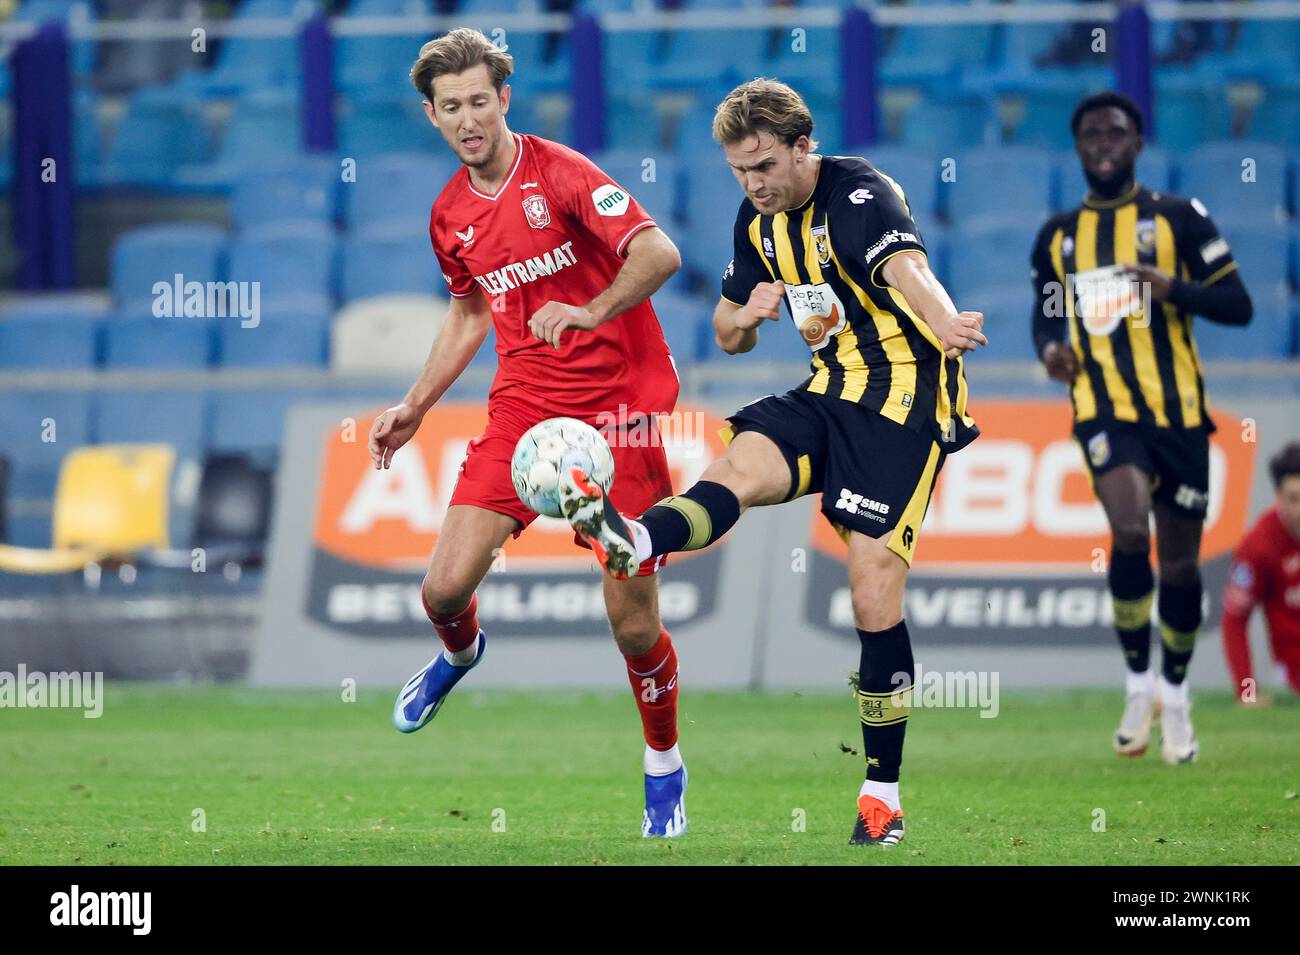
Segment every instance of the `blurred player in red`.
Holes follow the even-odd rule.
[[[1257,605],[1263,606],[1273,656],[1291,690],[1300,693],[1300,441],[1285,446],[1269,463],[1277,503],[1259,518],[1237,549],[1225,591],[1222,624],[1225,654],[1239,700],[1248,705],[1268,702],[1259,693],[1254,679],[1247,633],[1250,616]]]
[[[494,326],[499,366],[488,398],[488,426],[470,445],[422,585],[423,604],[446,649],[408,681],[395,704],[394,723],[403,733],[418,730],[432,719],[457,681],[482,659],[486,638],[477,620],[475,592],[501,546],[538,516],[516,496],[509,469],[513,450],[523,431],[549,417],[570,416],[599,427],[618,414],[624,426],[674,409],[680,383],[649,296],[681,267],[677,248],[631,196],[588,159],[565,146],[507,128],[513,60],[476,30],[459,29],[424,45],[410,75],[430,119],[462,164],[433,204],[429,234],[453,301],[421,375],[401,402],[375,419],[368,444],[376,468],[382,468],[415,433],[424,417],[467,366]],[[660,561],[634,580],[603,582],[607,613],[640,710],[646,743],[643,835],[673,837],[685,831],[685,772],[677,745],[677,657],[659,618],[656,575]],[[666,456],[660,443],[635,447],[607,429],[617,469],[611,495],[636,514],[672,492]]]

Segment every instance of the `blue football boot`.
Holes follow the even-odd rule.
[[[658,837],[671,838],[684,834],[687,829],[685,805],[685,794],[687,786],[687,768],[683,765],[673,773],[662,776],[645,775],[645,807],[642,826],[642,837]]]
[[[478,634],[478,654],[473,662],[462,667],[449,663],[441,651],[423,668],[410,678],[399,693],[393,712],[393,721],[396,728],[402,733],[412,733],[420,729],[434,718],[451,690],[464,675],[477,666],[483,658],[486,647],[485,633],[481,629]]]

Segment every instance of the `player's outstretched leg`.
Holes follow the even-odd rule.
[[[564,513],[577,533],[589,543],[601,564],[611,576],[621,580],[634,575],[642,564],[656,556],[675,552],[703,549],[721,538],[739,520],[741,505],[736,493],[722,484],[703,479],[683,494],[661,500],[636,520],[621,515],[594,481],[581,461],[571,460],[562,468],[559,483],[559,495]]]
[[[645,746],[643,759],[645,802],[641,828],[642,836],[672,838],[686,833],[687,823],[685,800],[687,773],[678,746],[677,705],[679,682],[678,660],[671,637],[659,621],[656,578],[648,573],[629,581],[605,580],[604,591],[611,627],[624,658],[630,684],[642,723]]]

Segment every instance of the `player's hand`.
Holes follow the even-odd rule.
[[[1053,341],[1047,344],[1043,350],[1041,358],[1050,378],[1068,384],[1072,384],[1079,371],[1079,363],[1078,358],[1072,347],[1063,342]]]
[[[965,351],[974,350],[977,346],[989,344],[982,331],[983,313],[969,311],[963,311],[954,316],[950,316],[940,329],[936,330],[945,354],[948,358],[955,358]]]
[[[558,349],[560,345],[562,332],[568,328],[592,330],[600,324],[595,315],[583,307],[551,301],[533,314],[529,321],[529,329],[535,337]]]
[[[423,417],[417,409],[408,404],[400,404],[386,410],[375,419],[369,434],[368,445],[370,455],[376,469],[389,469],[395,451],[409,441],[418,429]]]
[[[1137,281],[1149,289],[1151,302],[1159,303],[1166,301],[1170,293],[1172,282],[1172,277],[1154,266],[1146,264],[1138,264],[1127,267],[1126,274],[1131,281]]]
[[[771,283],[759,283],[753,289],[745,306],[735,312],[734,319],[736,327],[742,330],[756,329],[765,320],[779,321],[781,316],[781,304],[785,295],[784,282],[778,281]]]

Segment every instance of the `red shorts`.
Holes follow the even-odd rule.
[[[517,538],[538,515],[521,501],[515,491],[510,471],[511,460],[517,443],[524,432],[547,417],[534,405],[507,398],[490,404],[488,424],[483,434],[471,441],[449,504],[476,506],[512,517],[519,523],[513,535]],[[609,497],[623,514],[638,515],[674,492],[663,443],[655,442],[647,446],[627,446],[628,442],[614,441],[608,433],[615,465],[615,476]],[[660,556],[641,568],[637,576],[650,576],[663,566],[666,557]],[[590,547],[575,533],[575,543],[585,548]],[[594,413],[589,422],[594,424]]]

